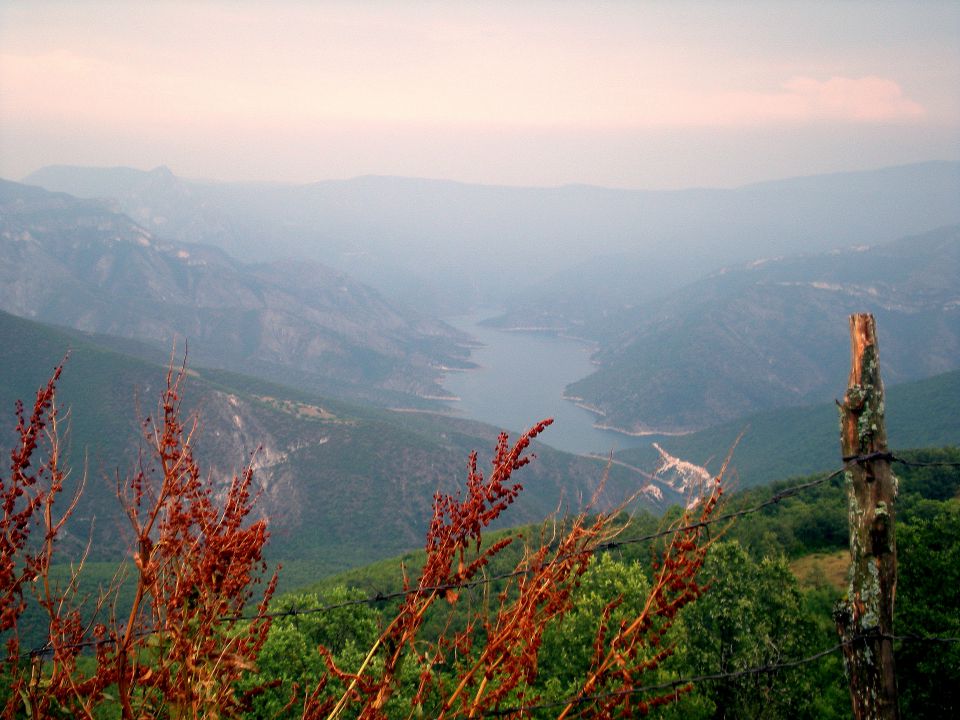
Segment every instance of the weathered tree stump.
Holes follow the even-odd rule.
[[[893,619],[896,584],[896,551],[894,521],[894,503],[897,491],[897,481],[892,472],[884,422],[884,401],[874,318],[869,313],[850,316],[851,370],[846,395],[840,407],[842,456],[848,466],[845,472],[850,533],[850,583],[847,596],[836,605],[835,620],[843,645],[844,663],[850,686],[853,714],[856,719],[899,718],[893,647]]]

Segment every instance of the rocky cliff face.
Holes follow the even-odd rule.
[[[391,306],[374,290],[318,263],[296,261],[246,266],[213,247],[167,240],[97,201],[87,201],[6,182],[0,192],[0,309],[22,316],[91,331],[145,340],[170,349],[175,340],[188,342],[192,356],[200,363],[237,370],[345,396],[358,395],[402,404],[404,395],[431,396],[440,394],[436,367],[464,365],[466,352],[458,343],[460,335],[449,326]]]

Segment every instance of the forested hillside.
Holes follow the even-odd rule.
[[[169,375],[153,338],[58,328],[0,312],[0,399],[9,406],[45,382],[52,368],[70,355],[52,384],[9,423],[15,430],[6,495],[5,625],[10,651],[8,704],[71,714],[79,701],[155,714],[171,693],[195,715],[226,706],[233,715],[315,717],[355,704],[378,717],[405,716],[411,707],[440,717],[490,713],[552,717],[596,711],[692,716],[840,717],[847,702],[829,608],[841,584],[845,515],[838,474],[731,496],[732,490],[835,465],[835,421],[828,406],[790,409],[738,419],[691,435],[661,437],[653,451],[628,450],[611,459],[576,457],[535,445],[537,459],[527,469],[529,442],[550,428],[543,422],[513,448],[492,428],[443,414],[366,408],[248,376],[193,365]],[[945,527],[956,520],[956,450],[901,452],[906,444],[956,443],[957,372],[891,386],[888,406],[904,492],[900,517],[905,567],[900,610],[905,705],[919,717],[955,702],[920,677],[924,672],[951,678],[954,597],[923,580],[955,571],[955,544]],[[179,266],[204,249],[162,242],[102,206],[16,186],[4,238],[19,284],[7,287],[7,300],[58,311],[87,308],[95,331],[100,310],[110,316],[111,282],[138,284],[131,267],[159,280],[151,301],[162,302],[166,287],[211,297],[201,273],[219,254],[202,255],[197,278]],[[824,270],[822,255],[720,273],[701,300],[720,310],[743,292],[785,287],[873,297],[905,326],[892,322],[894,380],[948,367],[953,338],[956,229],[952,228],[877,251],[861,251]],[[52,306],[27,292],[30,263],[52,265],[56,256],[71,258],[57,275],[76,300],[46,285]],[[46,695],[20,669],[32,648],[54,656]],[[312,587],[320,577],[419,546],[426,532],[426,551]],[[862,259],[894,279],[858,289],[844,273]],[[937,340],[923,371],[910,370],[910,347]],[[945,661],[916,650],[930,635],[946,648]],[[202,664],[201,681],[187,678],[183,658]],[[547,519],[517,535],[496,528]],[[334,637],[324,614],[344,610]],[[269,282],[286,292],[298,284],[278,276]],[[289,657],[303,658],[298,677],[289,671]],[[929,552],[930,539],[943,536],[942,551]],[[487,473],[484,449],[493,446],[493,466]],[[84,267],[103,281],[88,287]],[[272,600],[276,590],[307,589]],[[697,462],[719,470],[715,482]],[[646,321],[623,321],[639,333]],[[695,387],[689,401],[711,394]],[[522,467],[524,489],[511,478]]]
[[[668,663],[644,683],[661,689],[686,687],[686,678],[699,678],[676,705],[651,714],[657,717],[849,718],[850,702],[832,618],[833,602],[845,592],[848,536],[846,498],[841,475],[825,473],[734,493],[714,526],[721,539],[710,550],[702,573],[711,589],[685,611],[668,639],[676,648]],[[901,490],[897,512],[900,577],[897,598],[897,668],[904,717],[933,718],[960,705],[960,645],[921,640],[926,637],[957,638],[960,633],[960,556],[960,449],[898,452],[907,463],[896,465]],[[570,695],[578,678],[576,667],[587,665],[593,634],[610,598],[623,597],[614,617],[639,609],[654,578],[649,562],[662,539],[665,519],[642,513],[633,517],[585,575],[572,611],[544,637],[539,678],[533,683],[542,708],[535,716],[556,717],[549,701]],[[276,667],[292,649],[328,642],[346,662],[374,639],[378,618],[391,613],[395,605],[375,599],[403,586],[399,559],[332,578],[313,588],[278,599],[276,608],[305,614],[280,619],[264,651]],[[519,552],[517,547],[491,566],[492,586],[476,590],[477,600],[504,587]],[[408,569],[424,561],[422,552],[402,558]],[[520,532],[527,540],[537,538],[541,529],[531,525]],[[438,633],[446,623],[436,619],[431,626]],[[279,702],[278,693],[261,708]],[[360,604],[342,606],[349,598]]]
[[[567,393],[601,412],[597,423],[630,431],[671,432],[695,430],[772,408],[828,401],[838,393],[837,380],[843,377],[847,361],[844,338],[844,319],[850,312],[870,312],[876,315],[883,338],[885,379],[890,385],[955,370],[960,352],[960,225],[889,243],[805,256],[759,259],[748,264],[723,268],[668,296],[614,312],[589,324],[591,334],[601,339],[597,372],[568,386]]]
[[[668,717],[715,717],[717,713],[770,717],[846,717],[849,705],[830,608],[845,584],[836,566],[844,564],[847,515],[842,470],[728,495],[729,467],[659,519],[648,512],[583,514],[488,536],[485,529],[521,495],[512,473],[526,472],[528,437],[513,446],[501,439],[489,474],[472,464],[465,490],[437,496],[424,551],[272,601],[273,579],[256,607],[247,605],[266,566],[261,559],[266,526],[257,516],[251,473],[242,473],[229,484],[220,510],[192,453],[192,429],[178,420],[184,374],[169,383],[134,480],[119,487],[137,550],[125,572],[137,587],[165,600],[141,619],[136,609],[142,590],[132,593],[121,576],[109,581],[99,603],[86,609],[53,564],[54,547],[42,541],[23,569],[57,584],[30,589],[27,575],[16,569],[4,600],[15,629],[10,647],[25,652],[45,612],[52,618],[50,694],[39,696],[15,665],[6,664],[12,687],[36,707],[69,709],[85,693],[102,708],[114,706],[112,683],[125,705],[154,708],[159,699],[181,691],[189,708],[231,707],[245,717],[312,717],[355,702],[387,717],[405,716],[411,706],[451,717],[474,710],[550,717],[624,709]],[[897,514],[902,573],[897,606],[898,667],[905,713],[928,718],[956,706],[958,617],[956,531],[960,517],[960,450],[896,452],[900,489]],[[23,507],[23,518],[46,506],[47,539],[58,534],[71,509],[54,501],[64,477],[57,442],[52,385],[47,386],[19,426],[7,496],[12,508],[24,488],[39,504]],[[178,662],[193,639],[206,638],[202,674],[216,694],[197,695]],[[76,690],[63,673],[94,667],[79,651],[95,645],[97,673]],[[111,617],[131,603],[140,629],[132,636]],[[232,653],[230,670],[213,681],[217,643]],[[157,681],[134,679],[139,665],[163,671]],[[13,553],[30,548],[27,534],[10,535]],[[52,483],[49,495],[31,489],[46,473]],[[148,527],[159,510],[157,546]],[[17,598],[40,599],[28,614]],[[89,636],[88,612],[103,620]],[[242,703],[225,679],[248,691]],[[21,522],[8,509],[3,523],[10,528]],[[158,637],[158,654],[139,642]],[[41,438],[45,417],[51,420],[49,442]]]
[[[459,488],[470,451],[489,452],[499,432],[493,427],[447,416],[365,408],[245,376],[193,366],[188,357],[190,373],[184,384],[184,413],[200,415],[194,444],[198,458],[221,489],[232,473],[253,457],[260,497],[256,513],[270,519],[273,538],[267,552],[272,559],[286,562],[289,576],[302,573],[306,581],[419,546],[435,491]],[[67,535],[75,548],[83,546],[95,518],[93,556],[112,560],[127,551],[125,520],[116,501],[116,478],[130,475],[143,444],[141,420],[154,414],[168,359],[148,346],[46,326],[0,312],[0,402],[11,428],[14,400],[29,397],[68,354],[61,380],[60,405],[69,417],[65,462],[74,469],[73,484],[86,469],[86,487]],[[555,510],[562,503],[573,505],[592,495],[602,475],[605,462],[537,446],[538,460],[528,471],[529,489],[514,507],[513,521],[533,521]],[[602,502],[609,505],[627,496],[636,485],[636,472],[615,467]],[[112,350],[109,345],[140,353],[141,358]],[[665,485],[666,500],[677,496]],[[645,501],[657,505],[657,499],[645,495]]]

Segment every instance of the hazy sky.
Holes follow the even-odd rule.
[[[436,2],[24,2],[0,0],[0,176],[16,179],[46,164],[129,165],[146,169],[164,163],[182,176],[237,180],[307,181],[370,174],[408,175],[490,183],[537,185],[579,183],[648,188],[738,184],[770,178],[938,159],[960,159],[960,2],[814,2],[689,2],[591,1]]]

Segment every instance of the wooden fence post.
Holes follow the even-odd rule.
[[[894,523],[894,503],[898,485],[891,469],[884,422],[884,398],[881,380],[874,317],[868,313],[850,316],[851,370],[846,395],[840,407],[842,455],[848,466],[845,477],[848,499],[851,563],[849,572],[850,584],[847,596],[836,605],[835,620],[843,645],[844,664],[850,687],[853,715],[856,720],[877,718],[890,719],[899,718],[893,647],[893,616],[896,581],[896,553]]]

